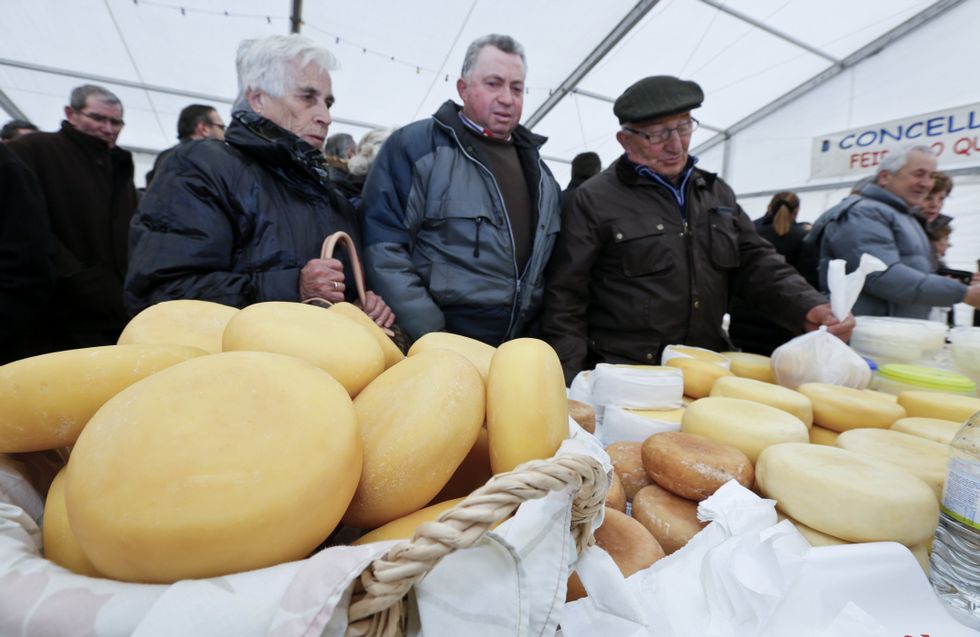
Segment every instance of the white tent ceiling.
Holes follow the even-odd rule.
[[[397,126],[429,115],[446,99],[455,98],[455,83],[467,43],[486,32],[509,33],[526,46],[529,65],[523,120],[550,139],[543,151],[561,184],[568,181],[568,161],[580,151],[595,150],[607,164],[619,154],[611,100],[636,79],[652,74],[672,74],[698,81],[708,97],[697,115],[704,125],[691,142],[705,168],[722,172],[738,193],[758,195],[745,200],[750,213],[758,216],[767,194],[782,188],[815,188],[818,192],[804,196],[804,216],[814,217],[840,194],[827,180],[812,180],[809,168],[811,138],[830,132],[980,101],[980,84],[974,80],[980,54],[974,31],[980,20],[980,0],[521,0],[365,0],[361,2],[315,0],[0,0],[0,117],[22,114],[46,131],[58,128],[70,88],[89,81],[107,86],[123,99],[126,123],[119,144],[139,152],[141,175],[156,152],[173,144],[179,109],[191,102],[214,103],[227,119],[236,90],[233,53],[242,38],[289,32],[294,3],[301,6],[302,33],[330,47],[342,65],[333,75],[337,100],[331,132],[349,132],[357,138],[373,126]],[[962,210],[964,233],[977,238],[970,246],[954,239],[953,263],[972,269],[980,249],[980,210]],[[959,180],[975,190],[961,201],[980,200],[980,179],[968,176]]]

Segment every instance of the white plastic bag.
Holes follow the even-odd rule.
[[[871,371],[866,361],[846,344],[821,326],[818,330],[796,337],[775,350],[772,355],[772,369],[778,383],[792,389],[806,382],[818,382],[863,389],[871,382]],[[845,274],[845,260],[833,260],[829,263],[827,277],[832,313],[839,320],[845,319],[859,296],[868,274],[887,269],[880,259],[868,254],[863,254],[858,268],[850,274]]]
[[[622,441],[641,442],[654,433],[680,431],[680,423],[649,418],[637,415],[619,407],[612,406],[605,409],[601,430],[599,432],[602,443],[606,445]]]

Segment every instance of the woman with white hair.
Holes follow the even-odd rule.
[[[262,301],[298,301],[320,297],[332,302],[354,299],[351,265],[344,259],[319,259],[322,239],[335,231],[346,231],[359,245],[359,232],[353,208],[330,184],[322,150],[331,120],[330,109],[334,101],[329,70],[336,66],[332,53],[300,35],[290,35],[243,41],[237,55],[239,94],[224,142],[200,139],[177,148],[144,196],[130,228],[129,267],[125,287],[127,309],[134,313],[149,305],[170,299],[202,299],[239,307]],[[380,298],[369,291],[364,309],[378,324],[388,328],[395,316]]]

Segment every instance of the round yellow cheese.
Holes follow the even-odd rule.
[[[730,360],[731,364],[730,370],[738,377],[750,378],[756,380],[769,383],[777,382],[771,368],[771,360],[769,357],[745,352],[723,352],[720,354]]]
[[[910,417],[924,417],[948,420],[962,423],[971,416],[980,411],[980,398],[947,393],[923,391],[903,391],[898,396],[898,404],[905,408],[906,415]]]
[[[816,530],[841,539],[855,542],[878,541],[893,541],[910,545],[926,540],[933,533],[939,513],[938,503],[931,488],[920,479],[887,463],[840,448],[820,445],[788,443],[769,447],[761,453],[756,464],[756,482],[765,497],[777,500],[779,508],[789,516]]]
[[[568,435],[567,397],[561,365],[557,355],[550,345],[538,339],[523,338],[506,342],[497,348],[490,366],[487,383],[487,428],[489,436],[491,466],[495,474],[511,470],[529,460],[550,458],[557,451],[561,443]]]
[[[352,543],[354,545],[361,545],[379,541],[402,540],[412,539],[416,530],[422,523],[437,520],[442,513],[463,501],[466,497],[461,497],[444,501],[426,507],[390,522],[367,533]]]
[[[694,359],[714,364],[728,370],[731,365],[731,360],[721,354],[705,348],[683,345],[669,345],[665,348],[662,358],[662,362],[665,366],[676,357]]]
[[[133,384],[105,404],[91,420],[74,447],[68,466],[65,498],[70,524],[80,546],[98,571],[118,580],[168,584],[180,579],[213,577],[304,558],[332,532],[350,501],[361,473],[362,451],[354,409],[346,390],[323,370],[296,358],[265,352],[225,352],[188,361]]]
[[[837,438],[840,434],[839,432],[821,427],[817,425],[813,425],[809,431],[809,439],[812,444],[835,446]]]
[[[342,302],[331,305],[328,310],[342,315],[367,329],[379,344],[384,354],[385,362],[385,369],[404,359],[406,357],[391,338],[363,311],[352,303]]]
[[[150,343],[155,344],[174,344],[198,347],[210,353],[222,352],[222,336],[228,321],[238,312],[238,308],[212,302],[199,300],[173,300],[158,303],[147,307],[130,320],[119,336],[118,344]]]
[[[854,429],[840,434],[836,442],[836,446],[887,462],[920,478],[934,490],[937,500],[941,500],[943,484],[945,480],[949,453],[949,447],[944,444],[889,429]]]
[[[846,541],[816,530],[786,515],[777,509],[777,515],[779,520],[789,520],[797,530],[807,541],[813,547],[852,544],[852,542]]]
[[[715,382],[722,377],[734,377],[732,373],[726,369],[714,363],[699,359],[677,357],[669,359],[667,366],[680,369],[683,375],[684,387],[684,394],[695,399],[709,396]]]
[[[436,503],[451,499],[455,499],[466,496],[485,484],[493,476],[489,458],[489,441],[486,427],[481,427],[476,441],[459,466],[439,493],[432,499],[432,503]]]
[[[199,348],[180,345],[130,344],[67,350],[19,360],[0,366],[0,453],[39,451],[72,445],[93,414],[110,398],[131,384],[163,369],[208,353]]]
[[[66,472],[64,468],[56,476],[50,486],[45,502],[42,531],[44,556],[51,561],[77,574],[93,577],[101,577],[100,573],[93,566],[80,547],[71,530],[68,519],[64,495],[65,476]]]
[[[477,441],[486,412],[484,384],[476,367],[460,354],[447,350],[433,350],[411,356],[388,369],[363,390],[354,401],[364,449],[364,464],[357,490],[343,519],[346,525],[360,528],[375,528],[422,508],[444,487]]]
[[[810,399],[813,405],[814,423],[826,428],[841,432],[857,428],[887,428],[898,419],[906,416],[905,411],[900,405],[870,395],[863,390],[822,383],[805,383],[797,387],[797,391]]]
[[[919,417],[907,417],[895,421],[889,429],[916,436],[944,444],[951,444],[963,423],[949,420]]]
[[[798,392],[781,386],[747,378],[733,377],[720,377],[713,386],[709,396],[739,398],[765,404],[787,412],[799,418],[808,428],[812,426],[813,418],[812,404],[809,398]]]
[[[475,365],[486,383],[491,361],[496,350],[493,346],[465,336],[444,332],[431,332],[424,335],[412,344],[408,352],[408,357],[434,349],[447,349],[462,355]]]
[[[223,338],[223,351],[263,351],[288,355],[305,360],[326,371],[345,387],[352,398],[385,369],[385,356],[378,342],[367,329],[339,313],[312,305],[290,302],[265,302],[251,305],[241,310],[227,323]]]
[[[763,404],[735,398],[719,397],[709,397],[694,402],[687,407],[681,422],[681,431],[701,435],[738,448],[754,463],[763,449],[771,445],[787,442],[808,442],[809,438],[806,426],[800,419],[784,411]]]

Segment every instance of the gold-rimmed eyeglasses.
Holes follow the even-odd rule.
[[[683,121],[673,128],[663,128],[652,131],[643,131],[630,127],[624,126],[622,130],[632,133],[642,138],[652,144],[660,144],[665,142],[670,138],[672,133],[676,131],[680,137],[684,138],[688,137],[699,127],[699,121],[692,117],[689,120]]]

